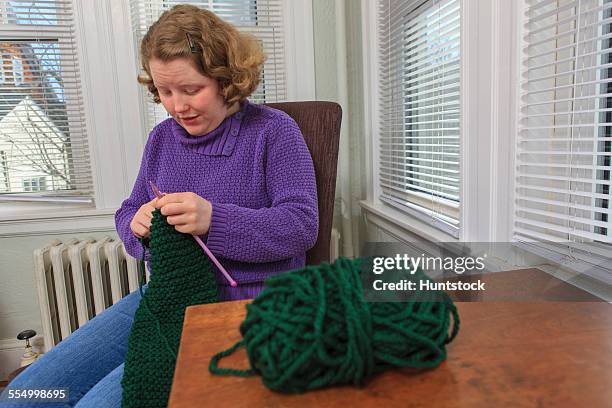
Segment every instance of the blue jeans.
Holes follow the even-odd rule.
[[[74,407],[80,408],[93,407],[120,407],[122,394],[121,380],[123,375],[123,363],[127,348],[129,335],[135,313],[141,298],[140,293],[136,290],[88,322],[69,336],[27,368],[10,383],[7,389],[68,388],[69,401],[61,403],[0,403],[1,408],[10,407],[21,408],[32,407],[37,408]]]

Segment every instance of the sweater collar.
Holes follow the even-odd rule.
[[[173,135],[187,148],[200,154],[214,156],[230,156],[233,152],[243,119],[247,108],[249,104],[248,100],[244,100],[241,104],[239,111],[225,118],[219,126],[213,130],[203,135],[195,137],[190,135],[175,119],[171,120]]]

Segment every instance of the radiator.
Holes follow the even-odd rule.
[[[34,251],[34,260],[37,289],[41,313],[45,352],[50,349],[92,318],[128,294],[138,289],[140,278],[139,261],[128,255],[121,241],[106,237],[98,240],[89,239],[81,240],[72,239],[66,242],[54,241],[45,246]]]

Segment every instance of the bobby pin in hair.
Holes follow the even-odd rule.
[[[190,49],[192,53],[198,53],[198,49],[194,43],[192,38],[191,37],[190,33],[186,32],[186,35]]]

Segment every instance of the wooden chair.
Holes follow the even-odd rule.
[[[284,111],[295,120],[303,135],[312,157],[315,170],[318,196],[319,228],[317,240],[314,247],[307,252],[306,264],[312,265],[330,261],[330,244],[336,183],[336,175],[340,132],[342,113],[341,107],[337,103],[329,102],[312,101],[306,102],[269,103],[267,106]]]

